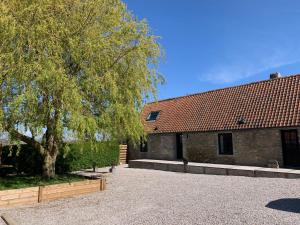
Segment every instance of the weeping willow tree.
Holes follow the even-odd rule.
[[[0,108],[1,130],[8,132],[13,139],[21,141],[31,146],[40,153],[43,159],[43,176],[50,178],[55,175],[55,162],[67,132],[78,140],[96,141],[97,134],[105,135],[111,138],[130,138],[136,141],[144,131],[140,119],[140,113],[145,97],[155,95],[157,84],[163,80],[157,71],[157,64],[161,54],[160,47],[155,36],[150,32],[147,23],[136,18],[127,10],[126,5],[118,0],[0,0],[0,83],[1,87],[0,100]]]

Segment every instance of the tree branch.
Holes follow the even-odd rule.
[[[71,36],[77,35],[78,34],[82,32],[92,21],[92,19],[94,15],[92,15],[94,11],[93,7],[88,13],[88,14],[83,23],[81,23],[81,24],[77,30],[72,33],[71,32]]]
[[[135,48],[136,50],[138,46],[133,46],[132,48],[128,49],[118,56],[107,69],[108,70],[106,70],[101,74],[103,75],[109,71],[118,63],[119,63],[119,61],[131,52],[135,50]]]
[[[15,138],[26,143],[27,144],[33,147],[33,148],[38,150],[41,155],[44,155],[45,151],[45,150],[42,145],[42,144],[35,140],[34,139],[22,134],[15,129],[9,129],[9,133]]]

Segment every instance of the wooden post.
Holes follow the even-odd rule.
[[[41,203],[43,200],[43,191],[44,187],[43,186],[39,186],[38,197],[38,203]]]
[[[105,178],[101,178],[101,182],[100,180],[101,184],[101,191],[105,190],[106,188],[106,179]]]
[[[103,182],[103,190],[107,189],[106,188],[106,179],[104,177]]]
[[[100,178],[99,183],[99,191],[102,191],[102,178]]]

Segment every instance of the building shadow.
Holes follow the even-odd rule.
[[[283,198],[285,199],[280,199],[273,201],[269,202],[266,206],[268,208],[279,210],[283,211],[296,213],[300,213],[300,199],[298,198]]]

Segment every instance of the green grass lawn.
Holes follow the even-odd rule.
[[[57,175],[55,178],[51,179],[43,179],[42,177],[38,176],[12,176],[0,177],[0,190],[15,189],[22,188],[39,186],[55,184],[73,182],[85,180],[85,178],[83,177],[78,176],[74,175]]]

